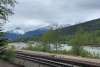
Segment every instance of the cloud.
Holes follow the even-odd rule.
[[[41,27],[46,26],[50,24],[56,23],[59,24],[74,24],[79,22],[83,22],[89,20],[95,19],[96,18],[100,18],[100,6],[99,8],[100,4],[99,5],[100,1],[100,0],[17,0],[19,3],[16,5],[15,10],[15,15],[11,16],[9,19],[9,23],[6,24],[5,27],[7,31],[9,31],[13,29],[13,30],[17,27],[19,27],[25,32]]]
[[[17,20],[16,22],[10,23],[10,22],[4,25],[6,26],[4,26],[5,30],[3,31],[7,31],[20,32],[25,32],[37,29],[38,28],[44,27],[50,25],[44,21],[40,20],[32,19],[24,19],[24,21],[22,20]],[[12,18],[15,20],[17,19]],[[15,30],[17,31],[14,31]]]

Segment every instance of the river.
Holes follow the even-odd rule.
[[[19,49],[26,48],[28,45],[28,43],[18,42],[14,43],[9,43],[10,46],[14,46],[15,48],[19,50]],[[85,46],[84,49],[92,53],[92,54],[96,54],[100,55],[100,47],[93,47]],[[73,47],[66,45],[68,44],[63,44],[63,47],[59,49],[64,50],[69,50]],[[37,44],[37,43],[35,43],[31,45],[33,45],[33,46]],[[38,43],[38,44],[39,44],[40,43]]]

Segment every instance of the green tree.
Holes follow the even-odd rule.
[[[89,36],[88,32],[85,31],[81,29],[82,30],[80,30],[77,32],[76,33],[70,40],[69,43],[72,47],[72,53],[75,55],[80,55],[81,54],[81,50],[84,50],[82,46],[84,46],[88,44],[89,43],[89,39],[90,35]]]
[[[100,30],[97,30],[91,33],[91,39],[89,40],[92,40],[92,45],[96,45],[100,46]]]
[[[16,1],[14,0],[0,0],[0,19],[7,20],[8,16],[13,14],[13,11],[12,10],[15,5]]]
[[[14,14],[12,8],[13,10],[13,8],[15,5],[16,1],[14,0],[0,0],[0,48],[1,46],[4,47],[7,43],[8,42],[4,39],[3,34],[4,36],[4,32],[1,31],[3,30],[2,27],[6,22],[8,20],[8,16]],[[7,59],[7,60],[10,59],[11,55],[12,52],[10,50],[6,50],[8,51],[2,52],[0,54],[0,58]]]
[[[50,45],[51,43],[54,47],[54,48],[56,51],[56,53],[61,46],[60,41],[61,43],[61,39],[59,35],[56,31],[50,30],[50,31],[43,35],[42,40],[46,45],[44,45],[48,47],[46,48],[49,48],[50,51]]]
[[[8,18],[8,16],[13,14],[13,11],[12,10],[15,5],[16,1],[14,0],[0,0],[0,21],[1,19],[0,24],[0,42],[1,44],[0,45],[3,44],[1,45],[5,44],[5,40],[1,37],[5,34],[2,32],[2,27],[5,21],[6,22]]]
[[[81,52],[80,51],[84,49],[82,48],[83,46],[92,45],[99,45],[100,41],[100,31],[98,30],[91,32],[85,31],[81,29],[82,30],[80,30],[77,32],[76,33],[70,40],[69,43],[73,48],[72,47],[72,52],[77,55],[80,55]]]

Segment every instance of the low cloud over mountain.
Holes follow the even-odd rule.
[[[48,26],[50,24],[64,24],[62,25],[69,24],[74,24],[76,23],[85,21],[90,20],[97,18],[100,18],[100,0],[17,0],[18,4],[16,5],[15,10],[14,9],[15,14],[9,18],[9,23],[7,23],[4,27],[6,32],[7,31],[15,30],[16,27],[20,27],[21,29],[21,31],[19,30],[16,31],[19,32],[23,33],[23,31],[25,32],[36,29],[41,27]]]

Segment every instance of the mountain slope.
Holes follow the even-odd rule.
[[[48,29],[39,29],[31,31],[25,33],[23,36],[26,37],[39,36],[43,35],[44,33],[48,31]]]
[[[5,34],[5,38],[9,40],[10,41],[14,41],[20,38],[21,34],[11,33],[12,32],[8,32]]]
[[[48,31],[48,29],[42,28],[41,29],[33,30],[34,31],[29,31],[22,35],[18,33],[8,32],[5,34],[5,36],[8,40],[13,41],[19,40],[20,39],[24,39],[25,38],[30,39],[35,36],[36,38],[36,36],[40,37],[41,36],[46,32]]]
[[[89,31],[92,32],[98,30],[100,30],[100,19],[97,19],[89,21],[82,23],[78,24],[67,27],[60,29],[55,30],[61,35],[73,35],[78,31],[82,29],[85,31]]]

